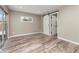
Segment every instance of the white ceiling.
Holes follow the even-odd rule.
[[[11,10],[17,11],[26,12],[39,15],[43,15],[47,13],[55,11],[62,7],[64,5],[8,5],[8,8]]]

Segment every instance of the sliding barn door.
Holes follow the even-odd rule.
[[[57,36],[57,13],[54,14],[46,15],[43,17],[43,33],[49,35],[53,36]]]
[[[52,36],[56,36],[57,34],[57,14],[52,14],[51,19],[51,34]]]
[[[49,22],[49,17],[50,19],[49,15],[45,15],[43,18],[43,33],[47,35],[50,35],[50,31]]]

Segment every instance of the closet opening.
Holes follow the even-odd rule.
[[[55,38],[57,38],[57,16],[58,12],[56,12],[48,14],[43,17],[43,33],[47,35],[49,35]]]

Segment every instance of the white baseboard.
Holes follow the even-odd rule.
[[[34,33],[30,33],[22,34],[14,35],[7,38],[17,37],[27,35],[35,34],[39,33],[43,33],[41,32],[32,32]]]
[[[72,41],[68,39],[66,39],[62,37],[59,37],[57,38],[68,42],[78,45],[79,45],[79,43],[77,42]]]

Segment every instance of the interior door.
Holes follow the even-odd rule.
[[[53,14],[51,17],[51,34],[52,36],[56,36],[57,34],[57,14]]]
[[[45,15],[43,18],[43,33],[47,35],[50,35],[50,28],[49,25],[50,27],[49,22],[49,18],[50,20],[49,15]]]

